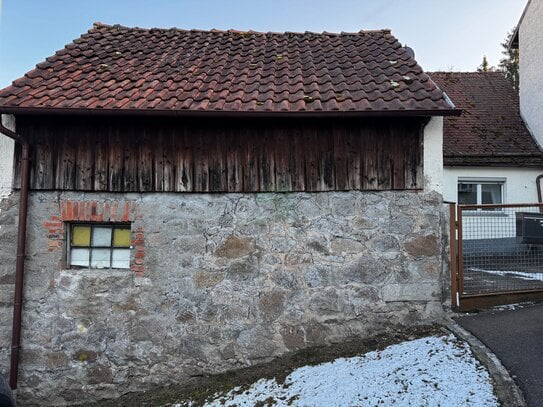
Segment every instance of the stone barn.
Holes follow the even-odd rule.
[[[16,140],[13,193],[0,202],[0,370],[8,375],[24,405],[58,405],[99,400],[187,380],[192,376],[216,373],[264,362],[294,350],[371,335],[398,327],[433,322],[443,317],[447,276],[443,261],[447,238],[442,200],[442,116],[460,113],[417,64],[410,49],[402,46],[388,30],[333,34],[144,29],[96,24],[92,29],[0,92],[0,112],[15,126],[1,131]]]

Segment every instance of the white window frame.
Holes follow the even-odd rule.
[[[506,178],[498,177],[458,177],[457,182],[456,189],[457,201],[459,201],[458,196],[458,185],[462,183],[477,184],[477,203],[473,205],[482,205],[482,184],[497,184],[501,185],[501,202],[498,204],[506,204]]]

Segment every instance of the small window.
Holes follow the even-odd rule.
[[[503,193],[504,181],[483,181],[459,180],[458,185],[458,203],[461,204],[471,205],[490,204],[500,204],[504,203],[504,195]]]
[[[70,266],[78,267],[97,268],[109,268],[126,269],[130,268],[130,258],[131,234],[130,225],[124,224],[72,224],[70,230],[70,243],[69,262]]]

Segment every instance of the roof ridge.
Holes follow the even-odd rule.
[[[208,30],[202,29],[185,29],[177,27],[164,28],[160,27],[143,28],[141,27],[130,27],[119,24],[113,24],[113,25],[101,22],[93,22],[93,29],[99,29],[103,28],[108,29],[121,29],[137,31],[172,31],[187,32],[210,33],[239,34],[238,35],[310,35],[322,35],[335,36],[350,35],[357,36],[367,34],[376,34],[380,33],[385,34],[391,34],[391,29],[387,28],[379,29],[360,30],[356,32],[331,32],[325,31],[319,32],[307,31],[303,32],[291,31],[278,32],[272,31],[258,31],[250,29],[248,30],[229,29],[225,30],[213,28]]]

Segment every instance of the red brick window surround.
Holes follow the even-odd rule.
[[[145,239],[143,227],[137,225],[135,202],[118,200],[60,200],[60,212],[52,213],[49,219],[42,224],[46,230],[49,252],[64,252],[70,248],[70,241],[67,242],[69,225],[80,223],[100,225],[129,224],[131,228],[131,252],[130,269],[139,277],[143,276],[145,268]],[[67,267],[65,260],[62,265]]]

